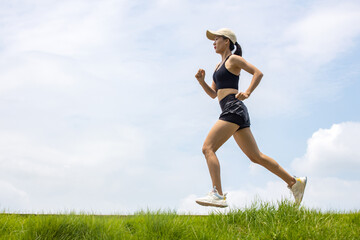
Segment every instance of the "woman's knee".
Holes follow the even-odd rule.
[[[251,161],[257,164],[258,164],[262,165],[266,160],[265,155],[260,152],[258,153],[254,153],[249,156],[248,156]]]
[[[203,145],[202,150],[202,151],[205,156],[211,154],[215,152],[213,148],[212,147],[207,145]]]

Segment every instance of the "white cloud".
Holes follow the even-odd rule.
[[[17,188],[13,185],[6,181],[2,181],[0,178],[0,210],[5,211],[9,210],[14,211],[18,210],[22,208],[26,208],[29,200],[29,198],[28,194],[24,191]]]
[[[293,172],[299,175],[308,175],[308,184],[304,201],[305,206],[314,207],[325,210],[353,210],[360,209],[360,193],[356,190],[360,183],[358,179],[358,174],[360,171],[360,150],[357,145],[360,141],[360,122],[345,122],[333,125],[328,129],[320,129],[314,133],[307,143],[308,145],[305,155],[294,160],[292,164]]]
[[[101,202],[105,194],[113,194],[117,195],[128,191],[126,182],[131,179],[135,179],[145,173],[144,165],[146,161],[145,156],[144,138],[138,130],[130,126],[117,126],[110,132],[95,131],[71,138],[65,138],[65,142],[53,139],[46,142],[41,138],[12,133],[2,133],[0,140],[2,151],[0,159],[0,172],[1,180],[11,183],[6,185],[2,184],[0,188],[3,194],[0,200],[1,208],[12,211],[32,212],[49,212],[78,209],[89,211],[118,211],[127,212],[124,200],[107,199],[107,206]],[[17,186],[21,191],[11,186]]]
[[[360,33],[360,26],[355,22],[360,22],[360,2],[350,1],[348,2],[338,2],[321,4],[316,2],[305,9],[290,8],[295,11],[294,17],[290,17],[284,22],[278,24],[282,27],[274,28],[275,32],[267,37],[264,42],[253,56],[257,57],[255,62],[264,73],[264,77],[260,85],[253,95],[257,94],[255,100],[250,99],[252,112],[258,116],[268,117],[281,114],[298,116],[308,114],[308,110],[314,100],[319,101],[330,102],[342,89],[348,82],[347,72],[343,71],[341,77],[324,76],[318,72],[326,70],[335,72],[333,67],[326,68],[328,64],[341,57],[355,46]],[[244,86],[248,85],[250,80],[246,80]],[[306,100],[311,98],[311,103]],[[264,107],[269,105],[274,107]]]
[[[319,209],[323,210],[348,211],[356,211],[360,209],[360,192],[356,190],[359,188],[360,180],[345,180],[340,178],[324,177],[317,177],[315,176],[308,179],[308,183],[304,197],[304,203],[303,203],[306,207]]]
[[[345,123],[335,124],[329,129],[320,129],[314,133],[308,141],[307,149],[305,155],[302,157],[295,159],[292,165],[293,169],[302,174],[310,174],[316,176],[343,176],[345,173],[345,176],[356,174],[360,171],[360,151],[358,144],[360,141],[360,122],[343,122]]]
[[[31,53],[22,53],[24,54],[4,55],[0,58],[0,80],[0,94],[8,93],[17,88],[23,88],[45,86],[49,88],[71,88],[78,80],[72,71],[71,73],[72,68],[70,63],[73,60],[47,54]]]
[[[354,24],[360,22],[360,5],[357,3],[340,2],[335,4],[327,4],[320,7],[315,6],[308,15],[289,26],[285,33],[285,38],[289,42],[289,46],[285,50],[297,57],[297,59],[301,58],[305,61],[309,61],[310,65],[314,65],[318,64],[322,65],[336,58],[339,54],[344,52],[354,46],[356,38],[360,33],[360,24]]]
[[[4,8],[3,13],[3,22],[6,23],[2,29],[1,33],[4,37],[3,41],[7,51],[40,51],[62,55],[74,55],[83,54],[87,55],[90,49],[100,47],[107,43],[108,39],[110,38],[109,33],[113,31],[111,22],[117,20],[122,14],[121,9],[126,1],[104,1],[100,2],[94,1],[63,1],[61,2],[53,1],[35,4],[29,3],[16,4],[11,8]]]
[[[70,136],[64,140],[50,139],[45,143],[37,137],[14,133],[7,133],[3,132],[0,138],[0,142],[2,147],[2,154],[0,158],[2,164],[15,164],[14,169],[29,171],[33,171],[35,167],[32,164],[51,167],[54,172],[49,172],[50,168],[45,171],[40,172],[49,175],[55,174],[58,166],[90,166],[112,162],[120,166],[124,164],[144,158],[144,138],[137,128],[128,125],[126,126],[113,126],[112,132],[97,130],[90,132],[83,133],[82,135]]]

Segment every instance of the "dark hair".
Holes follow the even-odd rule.
[[[242,56],[242,51],[241,47],[238,42],[235,43],[236,49],[234,53],[236,55]],[[229,46],[231,51],[233,51],[235,47],[234,46],[234,45],[230,39],[230,46]]]
[[[238,42],[234,43],[236,44],[234,45],[230,39],[224,36],[222,36],[224,39],[228,39],[230,44],[229,47],[231,52],[232,51],[235,49],[235,46],[236,46],[236,49],[234,53],[236,55],[242,56],[242,51],[241,47]]]

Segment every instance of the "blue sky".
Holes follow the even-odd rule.
[[[360,208],[360,193],[356,191],[360,183],[360,152],[358,146],[360,138],[359,89],[360,43],[360,5],[358,1],[197,1],[88,1],[0,1],[0,139],[2,151],[0,158],[0,208],[10,212],[59,212],[71,210],[104,213],[131,213],[144,209],[174,209],[181,213],[205,214],[211,210],[196,205],[194,199],[210,191],[211,183],[206,164],[201,152],[203,141],[220,114],[218,102],[205,94],[194,77],[198,68],[206,69],[206,81],[211,84],[213,68],[220,60],[205,35],[207,29],[231,28],[235,32],[243,50],[243,57],[264,72],[264,78],[250,98],[245,101],[250,113],[253,133],[262,152],[274,158],[293,175],[308,175],[309,183],[304,199],[304,206],[322,209],[351,210]],[[272,202],[289,196],[286,184],[267,171],[249,162],[231,138],[217,153],[221,163],[223,186],[232,207],[244,207],[257,198]],[[245,90],[251,79],[250,75],[243,72],[240,79],[240,89]]]

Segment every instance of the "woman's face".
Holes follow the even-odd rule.
[[[216,36],[213,44],[214,46],[214,50],[215,48],[216,53],[220,53],[224,51],[229,47],[227,41],[228,43],[228,39],[226,39],[221,36]]]

